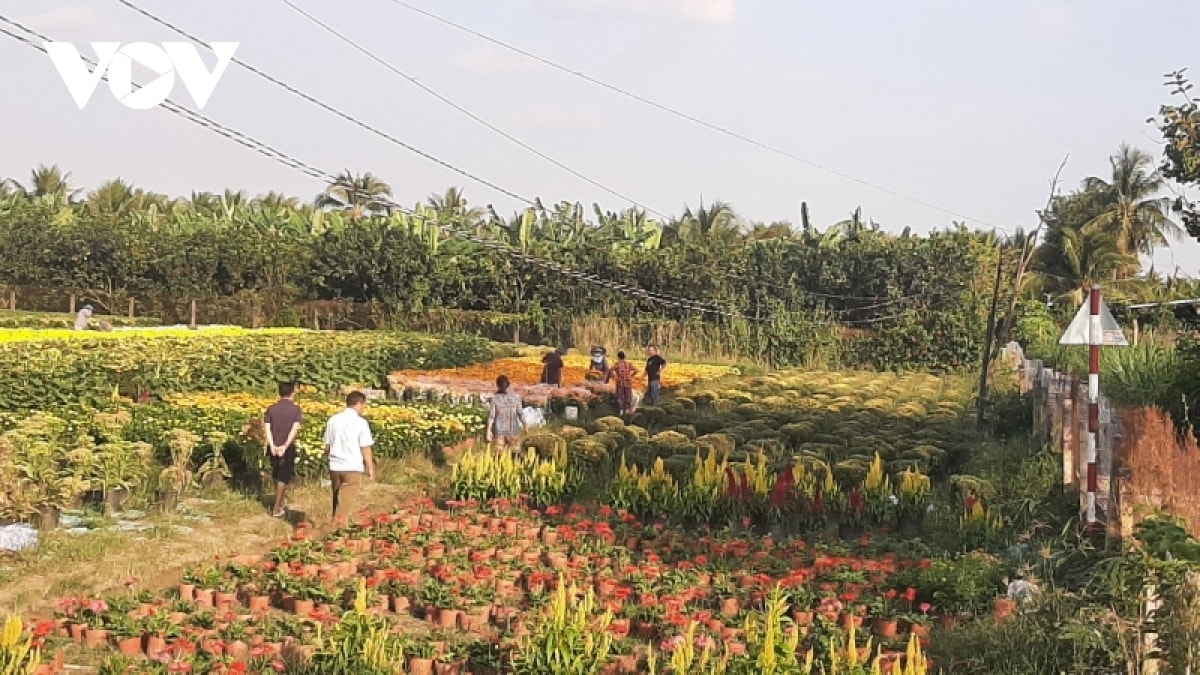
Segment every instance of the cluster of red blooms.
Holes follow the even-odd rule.
[[[778,475],[770,495],[770,507],[777,509],[781,509],[787,505],[789,501],[791,493],[795,486],[795,481],[794,472],[792,464],[788,464]]]
[[[750,488],[747,475],[744,472],[740,474],[740,481],[737,472],[733,471],[732,467],[726,467],[726,474],[727,484],[726,493],[726,497],[736,503],[744,503],[750,498]]]

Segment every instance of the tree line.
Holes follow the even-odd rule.
[[[188,300],[241,299],[263,307],[263,323],[297,323],[297,302],[345,302],[382,308],[388,321],[400,322],[433,310],[455,310],[509,318],[555,339],[578,316],[618,317],[631,323],[680,322],[723,331],[745,352],[779,364],[796,363],[817,344],[853,338],[870,347],[868,365],[963,368],[978,358],[999,256],[1003,256],[1003,300],[1012,296],[1018,257],[1035,245],[1031,268],[1016,292],[1030,301],[1060,300],[1063,307],[1075,306],[1090,285],[1101,282],[1115,301],[1159,301],[1193,293],[1194,283],[1142,269],[1141,257],[1185,232],[1171,216],[1180,215],[1188,234],[1198,236],[1194,203],[1161,197],[1165,178],[1196,184],[1197,109],[1180,74],[1174,87],[1184,103],[1163,107],[1159,119],[1167,147],[1162,168],[1139,149],[1121,145],[1107,175],[1087,178],[1076,190],[1053,198],[1037,240],[1021,229],[1007,238],[955,224],[924,236],[888,232],[860,212],[826,227],[816,227],[802,209],[801,222],[748,223],[727,203],[700,204],[660,223],[636,207],[615,212],[567,201],[536,204],[508,216],[472,203],[454,187],[407,209],[397,209],[391,186],[374,174],[345,172],[313,200],[273,193],[252,198],[242,190],[171,198],[114,179],[85,194],[59,167],[37,167],[26,180],[0,180],[0,285],[67,289],[119,310],[119,298],[134,297],[170,320],[182,318]],[[581,272],[720,308],[711,314],[604,288],[519,259],[511,251],[548,260]],[[453,232],[504,243],[510,254],[486,248]]]

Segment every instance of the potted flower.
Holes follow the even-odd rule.
[[[881,638],[889,640],[895,638],[898,632],[898,623],[896,603],[898,594],[894,588],[875,595],[868,601],[868,611],[872,621],[872,627],[875,634]]]
[[[847,493],[839,525],[839,536],[843,541],[856,542],[860,540],[869,515],[869,505],[861,487],[855,486]]]
[[[862,486],[862,493],[866,500],[870,519],[878,526],[886,526],[892,523],[896,513],[897,498],[894,492],[890,477],[885,472],[881,455],[876,452]]]
[[[914,468],[909,468],[902,473],[900,478],[898,494],[899,528],[902,535],[908,537],[917,536],[920,532],[931,502],[931,485],[930,478]]]
[[[167,442],[171,459],[170,464],[160,472],[159,481],[161,490],[160,505],[164,513],[175,513],[178,503],[192,482],[191,462],[194,451],[200,440],[199,436],[186,430],[176,428],[167,433]]]
[[[503,664],[501,647],[497,642],[480,640],[472,643],[466,648],[467,665],[471,672],[480,675],[499,675]]]

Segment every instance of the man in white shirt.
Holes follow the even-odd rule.
[[[357,390],[348,395],[345,409],[328,419],[324,436],[325,453],[328,459],[332,490],[333,519],[337,523],[342,523],[349,514],[363,474],[369,479],[374,479],[375,469],[372,452],[374,442],[368,422],[362,415],[366,408],[366,396]]]

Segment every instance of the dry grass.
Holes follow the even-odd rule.
[[[296,488],[288,495],[292,516],[287,521],[269,516],[266,497],[249,496],[226,490],[204,495],[205,500],[188,500],[191,507],[208,515],[212,520],[201,524],[174,516],[150,516],[146,522],[154,527],[144,532],[101,532],[80,536],[55,531],[44,537],[36,549],[0,562],[0,613],[19,612],[28,615],[43,615],[51,611],[56,600],[66,595],[106,593],[134,584],[139,589],[158,589],[177,584],[187,566],[234,553],[265,551],[288,536],[296,522],[305,521],[319,531],[329,525],[331,506],[327,489],[315,484]],[[440,480],[438,469],[426,458],[414,458],[402,461],[380,463],[379,481],[363,486],[358,506],[371,511],[388,510],[401,498],[427,492]],[[175,530],[174,525],[185,525],[193,530],[185,533]]]
[[[572,325],[572,340],[581,353],[586,353],[594,344],[607,346],[611,360],[619,349],[633,355],[642,356],[648,344],[656,344],[670,358],[698,363],[734,363],[748,361],[748,357],[731,348],[731,342],[726,333],[702,326],[689,325],[677,322],[664,322],[652,325],[642,324],[635,325],[618,319],[599,317],[583,317],[575,320]]]

